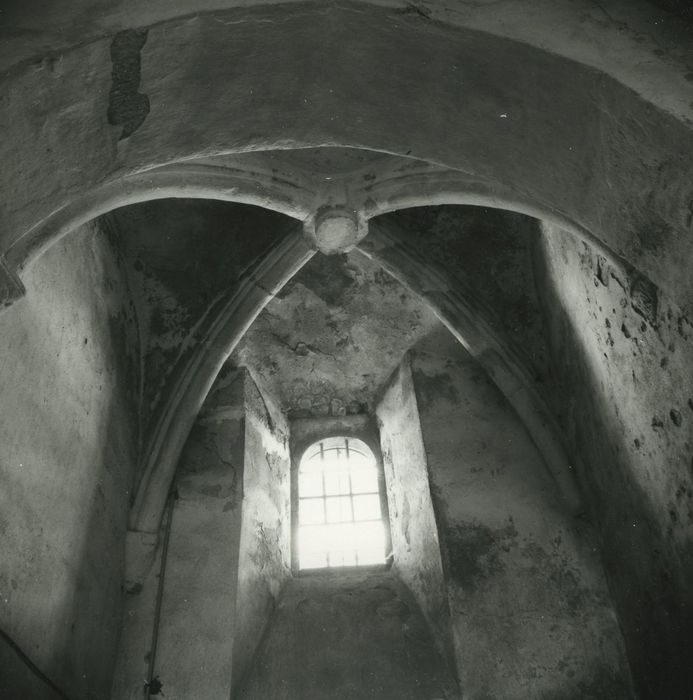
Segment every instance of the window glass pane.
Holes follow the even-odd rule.
[[[378,477],[376,469],[363,469],[361,470],[353,471],[351,475],[352,492],[355,493],[374,492],[378,492]]]
[[[334,567],[355,566],[357,562],[356,552],[352,551],[333,551],[329,552],[329,558],[330,566]]]
[[[350,450],[349,463],[351,468],[353,469],[372,468],[374,463],[374,459],[354,450]]]
[[[358,561],[359,565],[369,565],[382,564],[386,561],[382,550],[367,549],[365,550],[359,550],[358,555]]]
[[[350,494],[350,487],[349,470],[343,470],[338,473],[339,487],[339,494]]]
[[[327,523],[334,523],[347,522],[352,520],[351,507],[351,498],[347,496],[325,498],[327,518]]]
[[[300,474],[299,475],[299,492],[301,497],[323,496],[322,474],[319,472],[305,472]]]
[[[327,558],[324,552],[315,553],[313,552],[301,552],[299,565],[301,569],[314,568],[323,568],[327,566]]]
[[[354,547],[353,532],[353,525],[350,523],[336,523],[327,526],[329,532],[327,540],[329,544],[328,547],[331,551],[342,551],[346,549],[350,549]]]
[[[339,500],[340,502],[340,497],[334,497],[325,499],[326,513],[326,521],[329,523],[337,523],[341,521],[341,514]]]
[[[300,472],[312,472],[321,471],[323,467],[323,463],[318,452],[317,454],[302,460],[300,468]]]
[[[308,449],[301,463],[298,478],[299,497],[298,502],[299,513],[298,540],[299,565],[301,569],[380,564],[385,562],[386,525],[382,520],[379,473],[373,456],[363,442],[357,440],[346,449],[346,438],[327,438]]]
[[[370,522],[366,523],[358,523],[353,525],[353,536],[356,540],[365,544],[364,549],[368,549],[384,551],[385,540],[383,526],[383,522]]]
[[[314,553],[325,553],[329,548],[329,543],[324,526],[304,526],[299,528],[299,547],[301,554]]]
[[[349,484],[348,473],[340,471],[333,471],[324,473],[325,481],[325,493],[328,495],[332,495],[349,494]]]
[[[299,523],[302,525],[324,523],[324,510],[323,499],[319,498],[313,499],[300,499],[299,504]]]
[[[362,495],[353,497],[354,505],[354,520],[358,521],[367,520],[375,520],[381,518],[380,498],[378,494]]]
[[[345,464],[345,460],[343,459],[343,455],[335,451],[329,451],[324,454],[323,469],[328,470],[334,470],[339,469]]]

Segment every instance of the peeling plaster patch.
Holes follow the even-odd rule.
[[[12,271],[2,257],[0,257],[0,308],[7,307],[25,295],[26,291],[23,284],[14,271]]]
[[[474,301],[468,300],[472,304],[478,304],[478,311],[488,315],[487,319],[496,330],[521,348],[534,372],[542,377],[546,372],[546,348],[541,307],[535,288],[532,255],[532,242],[536,236],[536,221],[528,217],[503,210],[472,206],[441,205],[406,209],[379,216],[376,221],[392,226],[397,242],[441,274],[448,288],[473,290]]]
[[[147,39],[148,31],[128,29],[118,32],[114,37],[111,45],[112,79],[107,116],[109,124],[123,127],[119,140],[129,137],[142,125],[150,110],[149,96],[138,92],[141,78],[141,50]]]
[[[658,310],[657,292],[657,288],[653,283],[643,276],[638,276],[632,281],[631,292],[631,304],[634,311],[647,320],[652,326],[656,326]]]
[[[420,371],[413,371],[417,393],[417,398],[424,408],[441,399],[445,400],[456,405],[460,403],[460,397],[458,392],[449,375],[445,374],[428,375]]]
[[[349,257],[345,254],[328,257],[320,257],[311,265],[306,265],[298,277],[290,281],[281,291],[277,297],[282,298],[286,297],[293,292],[296,285],[301,284],[309,289],[330,307],[339,307],[345,304],[358,290],[359,286],[363,281],[363,273],[352,264],[349,264]]]
[[[224,509],[228,510],[236,507],[239,497],[238,472],[235,466],[237,458],[234,454],[235,433],[227,426],[216,424],[211,425],[196,422],[192,429],[181,460],[178,472],[178,487],[181,501],[205,501],[209,499],[217,499],[225,502]],[[210,465],[215,465],[215,469],[210,472]]]
[[[480,581],[503,571],[505,567],[501,559],[502,552],[508,552],[516,543],[518,532],[510,519],[508,525],[502,528],[494,530],[478,523],[461,523],[446,530],[446,540],[450,574],[464,589],[472,591],[476,590]]]
[[[522,554],[532,566],[539,570],[545,579],[554,583],[561,594],[561,600],[573,617],[577,615],[588,606],[596,604],[601,605],[607,603],[588,586],[583,583],[580,571],[573,566],[566,552],[563,548],[561,537],[557,536],[553,541],[550,551],[531,541],[524,543],[520,549]]]
[[[112,230],[117,246],[122,252],[137,313],[142,349],[142,424],[147,425],[168,399],[178,371],[182,370],[207,335],[210,320],[218,311],[222,299],[227,299],[251,262],[263,256],[270,246],[288,232],[293,225],[284,215],[252,206],[212,200],[166,199],[145,202],[117,209],[102,220]]]
[[[256,548],[248,554],[250,558],[259,570],[263,570],[267,568],[275,568],[276,564],[276,552],[281,551],[281,532],[279,528],[267,527],[263,522],[256,522],[255,525],[256,539],[255,537]]]
[[[229,365],[247,366],[258,384],[268,393],[277,397],[283,408],[292,419],[300,418],[354,415],[371,411],[375,395],[397,365],[408,348],[440,323],[427,305],[357,250],[345,255],[315,255],[267,306],[253,324],[232,355]]]
[[[399,10],[400,14],[411,15],[415,15],[421,17],[425,19],[431,19],[432,14],[432,10],[419,3],[410,2],[406,2],[405,7]]]
[[[690,398],[690,366],[693,349],[684,321],[687,312],[648,278],[625,263],[610,263],[625,284],[608,288],[592,284],[596,269],[595,254],[585,253],[570,235],[548,227],[544,245],[548,271],[545,295],[553,318],[550,325],[555,362],[564,378],[555,405],[565,396],[572,396],[572,412],[562,420],[574,451],[581,454],[581,482],[589,495],[590,515],[599,525],[613,593],[637,684],[648,689],[648,697],[678,697],[686,682],[685,670],[690,664],[685,652],[691,646],[690,600],[690,524],[693,520],[688,492],[693,490],[691,479],[691,413],[686,407]],[[610,328],[627,328],[630,333],[604,333],[605,315],[610,315]]]

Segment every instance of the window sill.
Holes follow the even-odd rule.
[[[369,575],[373,573],[385,572],[391,569],[392,565],[392,558],[389,558],[387,562],[380,564],[357,566],[349,566],[328,568],[300,569],[293,568],[292,575],[295,578],[313,577],[318,578],[338,578],[346,575],[351,577],[358,574]]]

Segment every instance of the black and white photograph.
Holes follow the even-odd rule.
[[[693,700],[693,0],[0,0],[0,700]]]

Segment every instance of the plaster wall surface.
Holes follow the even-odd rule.
[[[233,652],[233,683],[234,689],[245,675],[274,610],[278,596],[291,571],[291,548],[289,427],[282,413],[268,395],[261,393],[249,372],[245,372],[245,415],[243,493],[237,592]]]
[[[433,633],[434,638],[451,669],[455,668],[447,593],[442,565],[438,532],[429,485],[428,467],[409,362],[406,358],[394,373],[378,405],[376,413],[378,420],[391,530],[393,569],[413,594]]]
[[[115,49],[124,36],[108,35],[33,64],[29,61],[4,75],[0,123],[13,137],[4,141],[0,184],[6,196],[0,214],[3,244],[13,267],[23,264],[39,248],[99,207],[98,187],[157,166],[231,152],[331,144],[385,151],[441,164],[469,175],[469,187],[480,196],[568,221],[593,234],[667,288],[680,287],[688,304],[693,298],[691,282],[677,263],[690,253],[687,219],[691,195],[687,164],[693,141],[688,124],[643,99],[605,73],[532,46],[480,31],[427,20],[418,13],[358,4],[308,3],[233,9],[174,18],[148,28],[124,30],[133,40],[121,61]],[[683,81],[672,91],[679,96],[690,92],[690,81]],[[659,240],[662,250],[655,256],[646,241]],[[117,75],[126,73],[124,96]],[[331,50],[348,44],[348,54]],[[271,94],[272,110],[262,99]]]
[[[431,486],[443,551],[455,647],[463,694],[471,700],[545,698],[580,700],[603,698],[623,700],[633,697],[623,644],[594,541],[588,527],[567,517],[551,476],[515,413],[478,365],[455,342],[435,333],[413,350],[412,369]]]
[[[123,598],[121,626],[110,694],[111,700],[142,700],[144,685],[148,678],[160,573],[161,567],[162,547],[158,546],[152,558],[150,567],[141,580],[133,584],[126,581]],[[163,541],[165,521],[159,534],[159,542]]]
[[[237,696],[238,700],[360,700],[438,700],[457,698],[454,681],[436,647],[427,624],[411,594],[392,572],[368,574],[336,572],[293,578],[286,586],[246,681]]]
[[[438,323],[432,311],[419,299],[357,250],[341,255],[315,255],[265,308],[254,322],[232,355],[232,362],[248,366],[261,384],[277,398],[291,419],[336,417],[372,413],[377,393],[408,348]]]
[[[291,441],[290,445],[292,462],[292,469],[297,471],[305,450],[313,444],[326,437],[338,436],[355,437],[365,442],[373,452],[374,456],[378,461],[378,436],[375,422],[372,416],[368,414],[357,414],[337,417],[309,418],[301,418],[292,420],[290,424],[291,434]]]
[[[542,377],[546,374],[547,354],[543,317],[534,282],[533,257],[533,244],[540,234],[537,220],[512,212],[478,206],[426,206],[399,210],[376,218],[371,223],[384,224],[393,240],[394,247],[406,249],[416,261],[423,261],[440,275],[441,290],[428,289],[430,282],[422,284],[422,291],[436,301],[435,290],[442,294],[448,291],[462,295],[471,310],[484,320],[522,362],[529,376]],[[380,250],[379,255],[385,257],[386,253]]]
[[[40,258],[24,278],[30,296],[0,316],[0,393],[3,408],[0,414],[0,529],[2,540],[0,563],[0,626],[64,692],[75,698],[108,698],[120,626],[125,528],[133,481],[137,435],[136,402],[137,347],[132,310],[119,259],[106,236],[94,226],[87,226]],[[0,694],[4,697],[38,697],[31,688],[2,686],[12,667],[2,663],[0,667]]]
[[[16,649],[3,638],[0,642],[0,666],[3,670],[0,679],[0,691],[4,697],[12,697],[9,693],[20,693],[20,697],[30,698],[34,700],[63,700],[59,691],[54,689],[19,659]]]
[[[232,666],[241,526],[241,505],[245,438],[244,377],[242,373],[218,378],[191,432],[179,463],[174,487],[177,495],[173,511],[164,587],[155,671],[165,697],[183,699],[197,697],[228,700],[231,690]]]
[[[693,646],[693,392],[693,323],[672,297],[626,265],[605,257],[567,233],[546,225],[538,257],[555,368],[555,406],[576,458],[576,467],[590,513],[600,530],[604,563],[623,628],[633,671],[643,698],[688,698],[691,692],[690,651]]]
[[[142,352],[141,420],[145,429],[152,427],[172,388],[172,379],[204,335],[205,322],[221,296],[233,288],[248,267],[286,233],[291,220],[277,213],[254,207],[212,200],[193,200],[181,198],[150,201],[115,210],[103,219],[114,233],[122,250],[131,289],[137,306]]]
[[[686,0],[608,0],[597,5],[589,0],[516,0],[499,5],[493,0],[481,0],[472,4],[451,0],[428,0],[425,5],[410,6],[400,0],[371,0],[369,4],[394,8],[404,15],[478,29],[543,48],[606,71],[638,93],[647,95],[674,113],[690,114],[685,92],[679,95],[687,68],[686,53],[679,48],[689,34],[693,12]],[[24,3],[8,0],[0,56],[0,70],[5,71],[38,55],[65,50],[72,46],[131,27],[157,24],[196,12],[204,12],[265,4],[278,4],[276,0],[163,0],[153,0],[144,7],[135,0],[123,0],[116,5],[104,7],[95,0],[75,0],[58,9],[50,3],[41,3],[39,13],[34,5],[27,7]],[[287,0],[301,5],[305,0]],[[657,6],[674,14],[657,10]]]
[[[289,571],[289,509],[288,427],[272,402],[260,392],[245,368],[235,370],[227,366],[218,376],[190,433],[178,466],[174,487],[174,503],[153,676],[165,697],[184,699],[194,697],[229,699],[235,685],[245,672],[274,608],[275,601]],[[129,591],[119,663],[112,697],[133,700],[142,696],[142,679],[148,673],[161,550],[144,583]],[[165,515],[160,538],[167,527]]]

